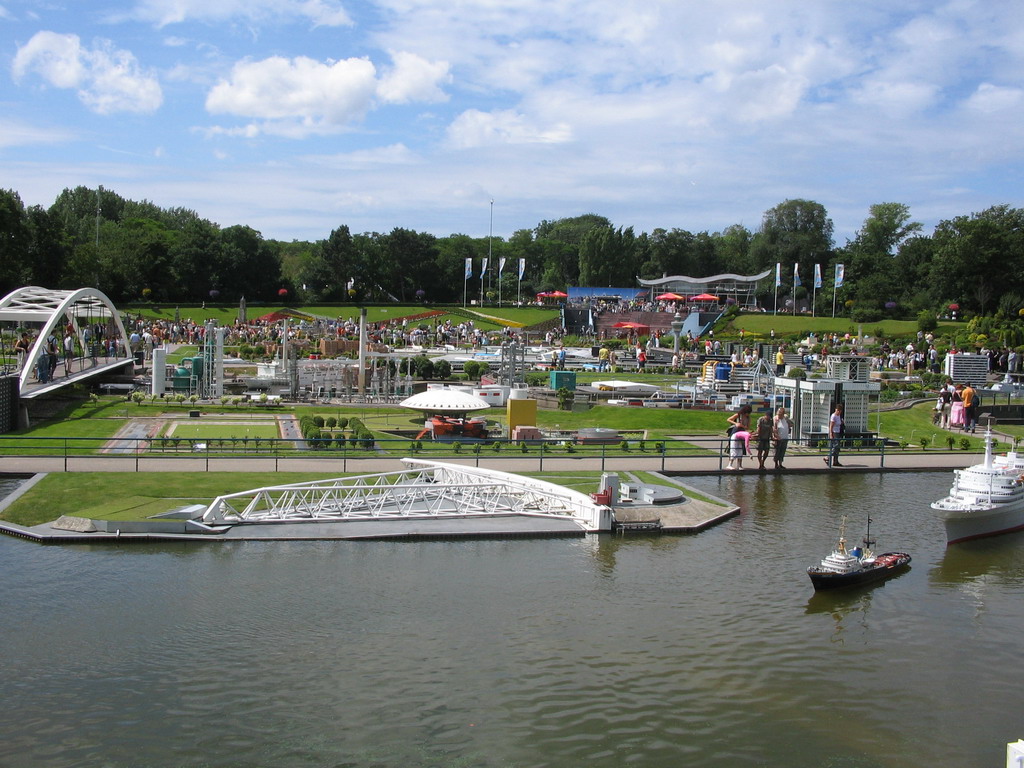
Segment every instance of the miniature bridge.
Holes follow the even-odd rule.
[[[133,362],[127,335],[119,314],[109,299],[97,289],[51,290],[35,286],[18,288],[0,300],[0,322],[16,323],[16,333],[19,338],[23,331],[29,332],[30,347],[27,354],[19,354],[19,390],[21,398],[32,398],[79,381],[121,369]],[[50,360],[53,351],[48,343],[52,336],[60,362],[56,369]],[[70,336],[71,354],[67,356],[65,340]]]
[[[598,504],[586,494],[539,480],[489,469],[406,458],[407,470],[286,485],[271,486],[217,497],[200,517],[205,525],[284,522],[323,522],[355,520],[458,518],[482,518],[512,515],[569,519],[585,532],[608,531],[612,525],[612,512],[609,507]]]

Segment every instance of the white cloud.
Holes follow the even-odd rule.
[[[206,100],[206,109],[213,114],[227,114],[264,121],[261,132],[294,138],[337,132],[360,120],[380,101],[387,103],[404,103],[412,101],[443,101],[446,97],[438,85],[447,78],[448,66],[443,62],[435,63],[413,54],[397,52],[392,55],[395,66],[381,78],[377,78],[377,69],[369,59],[359,58],[322,62],[301,56],[295,58],[273,57],[259,61],[243,61],[235,64],[229,76],[211,89]]]
[[[79,98],[89,109],[100,114],[123,112],[149,113],[158,109],[162,102],[162,90],[155,76],[143,70],[132,53],[122,49],[115,49],[109,40],[98,40],[92,49],[83,47],[77,35],[40,31],[19,48],[13,62],[12,73],[16,82],[34,73],[54,87],[65,89],[77,89]]]
[[[218,83],[207,95],[206,107],[211,113],[228,114],[271,121],[286,121],[314,129],[318,127],[339,127],[361,118],[370,107],[377,84],[375,67],[369,60],[356,58],[324,63],[304,57],[292,59],[273,57],[259,61],[242,61],[234,66],[229,78]]]
[[[0,119],[0,147],[4,148],[44,144],[51,144],[64,143],[74,138],[74,134],[64,129],[43,127],[26,123],[18,120]]]
[[[380,166],[390,166],[409,165],[417,162],[417,157],[402,143],[387,146],[326,156],[322,155],[312,156],[305,158],[308,162],[320,167],[327,166],[334,168],[350,170],[372,168]]]
[[[155,24],[159,27],[189,21],[216,23],[238,19],[253,23],[272,22],[276,20],[295,18],[308,20],[316,26],[347,26],[352,24],[352,19],[341,4],[332,0],[140,0],[125,16],[137,20]]]
[[[531,124],[524,115],[513,110],[499,110],[491,112],[484,112],[471,108],[458,116],[448,128],[448,138],[451,145],[458,148],[467,148],[483,146],[507,144],[560,143],[571,140],[572,132],[568,124],[560,123],[545,127]]]
[[[430,102],[446,101],[448,97],[440,87],[438,83],[451,81],[448,63],[443,61],[431,62],[420,56],[404,51],[392,52],[393,67],[381,78],[376,92],[382,101],[390,103],[406,103],[411,101]]]
[[[990,113],[1003,111],[1011,109],[1018,109],[1024,101],[1024,90],[1016,87],[1003,87],[988,83],[981,83],[973,94],[967,99],[966,106],[970,109],[985,113]]]

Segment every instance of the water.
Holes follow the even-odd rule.
[[[949,474],[921,474],[707,479],[701,486],[742,503],[744,514],[699,536],[402,543],[311,542],[57,547],[0,537],[4,579],[0,695],[7,706],[0,722],[0,764],[7,766],[739,766],[1001,766],[1006,742],[1023,737],[1021,639],[1024,610],[1024,536],[1008,536],[946,550],[941,525],[927,512],[927,501],[946,492]],[[905,549],[915,556],[910,572],[874,588],[814,596],[804,569],[831,548],[842,512],[851,514],[850,539],[859,539],[869,510],[880,549]]]

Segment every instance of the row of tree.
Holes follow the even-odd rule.
[[[639,278],[685,275],[703,277],[723,273],[749,275],[771,270],[758,295],[769,308],[775,297],[774,265],[783,264],[782,299],[789,292],[794,264],[803,278],[796,299],[807,294],[815,264],[829,277],[835,264],[844,263],[846,278],[838,298],[844,312],[915,314],[957,304],[966,312],[1016,314],[1024,305],[1024,210],[1000,206],[942,222],[927,236],[903,203],[874,204],[854,238],[838,248],[833,241],[833,225],[823,204],[806,200],[787,200],[766,211],[756,232],[737,224],[719,232],[691,232],[676,228],[636,234],[632,227],[615,227],[607,218],[593,214],[538,223],[507,238],[473,238],[458,233],[443,238],[397,227],[390,232],[353,234],[343,224],[319,242],[267,240],[251,226],[220,227],[190,210],[127,200],[108,189],[66,188],[50,207],[24,206],[16,191],[0,190],[0,295],[27,284],[55,288],[97,287],[118,303],[228,301],[276,302],[283,296],[296,302],[398,301],[457,302],[483,294],[492,301],[500,296],[506,301],[572,285],[632,287]],[[817,298],[832,301],[832,280],[827,276]],[[473,259],[473,279],[465,282],[465,259]],[[523,282],[518,282],[518,259],[525,259]],[[487,256],[488,271],[481,280],[481,264]]]

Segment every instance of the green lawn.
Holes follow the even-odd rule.
[[[879,327],[886,338],[893,338],[916,336],[918,328],[916,320],[893,320],[889,319],[868,323],[854,323],[848,318],[817,315],[813,317],[806,315],[776,315],[765,313],[742,314],[731,324],[737,333],[741,327],[746,333],[763,338],[769,338],[772,328],[781,337],[806,336],[810,331],[820,335],[824,333],[857,334],[861,330],[868,335],[873,336]],[[940,322],[935,332],[936,336],[950,335],[965,327],[964,323]]]
[[[241,438],[277,438],[281,436],[276,424],[237,422],[206,423],[186,422],[179,421],[173,423],[173,432],[169,429],[165,432],[170,436],[183,439],[218,439]]]
[[[559,316],[557,309],[492,307],[466,309],[474,314],[474,325],[480,327],[497,328],[505,325],[528,326]],[[176,312],[182,320],[191,319],[194,323],[203,324],[210,319],[214,319],[221,325],[232,325],[238,317],[238,306],[203,307],[197,305],[173,307],[130,309],[133,314],[137,312],[148,318],[173,322]],[[367,321],[374,323],[414,316],[432,311],[444,312],[440,320],[450,317],[454,323],[464,322],[467,318],[458,314],[449,314],[447,307],[441,306],[395,304],[397,305],[367,307]],[[359,320],[359,306],[347,305],[313,305],[290,308],[299,312],[322,317]],[[249,306],[246,315],[251,319],[284,309],[284,306]],[[436,318],[429,318],[429,322],[436,323]]]
[[[99,519],[113,516],[117,519],[139,519],[186,504],[211,502],[217,496],[272,484],[283,484],[324,479],[323,473],[223,473],[181,472],[141,473],[100,472],[96,473],[51,473],[4,511],[3,519],[23,525],[35,525],[55,519],[61,515],[85,516]]]

